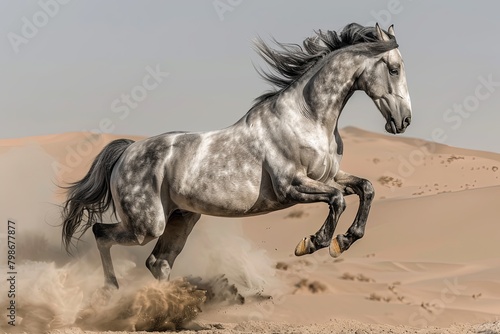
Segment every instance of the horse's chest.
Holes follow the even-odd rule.
[[[322,158],[315,162],[308,171],[307,176],[315,180],[321,181],[323,182],[336,175],[339,169],[339,161],[332,156],[325,156]]]
[[[339,170],[341,157],[336,151],[336,149],[331,150],[317,151],[318,150],[309,151],[309,154],[305,154],[309,157],[307,165],[306,163],[307,168],[307,176],[315,180],[321,181],[323,182],[336,175]]]

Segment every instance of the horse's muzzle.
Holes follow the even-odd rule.
[[[385,126],[386,131],[393,134],[400,134],[405,132],[406,128],[410,125],[411,121],[411,116],[406,116],[408,117],[404,117],[403,121],[402,121],[400,126],[398,126],[394,118],[392,117],[388,120]]]

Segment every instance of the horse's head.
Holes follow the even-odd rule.
[[[386,120],[385,129],[392,134],[403,133],[410,124],[411,120],[411,103],[406,80],[405,67],[400,53],[397,47],[377,54],[369,60],[357,79],[357,84],[358,88],[364,90],[372,99]],[[384,41],[388,42],[395,39],[394,30],[392,25],[386,33],[376,23],[375,30],[376,38],[380,41]]]

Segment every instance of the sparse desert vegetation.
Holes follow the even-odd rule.
[[[398,187],[398,188],[402,187],[403,183],[403,182],[401,179],[390,176],[380,176],[377,181],[382,185],[388,187],[392,188],[393,187]]]

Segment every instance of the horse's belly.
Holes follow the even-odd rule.
[[[238,217],[261,214],[284,208],[276,200],[275,194],[271,191],[259,191],[259,189],[249,182],[242,182],[237,185],[233,184],[226,184],[220,181],[211,183],[201,183],[188,189],[180,189],[180,191],[175,193],[171,193],[172,200],[182,209],[209,215],[228,217]]]
[[[256,203],[256,205],[249,206],[244,203],[233,202],[229,205],[222,203],[218,203],[213,201],[205,202],[197,200],[196,202],[191,202],[185,206],[181,206],[181,209],[207,215],[223,217],[244,217],[260,215],[283,209],[284,209],[292,205],[283,205],[277,202],[271,203]]]
[[[240,166],[212,168],[203,167],[186,171],[181,177],[177,177],[171,184],[170,195],[173,201],[181,208],[187,210],[209,215],[234,217],[261,214],[273,211],[284,207],[278,203],[270,178],[257,165],[244,168]]]
[[[192,145],[188,142],[183,142],[179,140],[165,164],[166,186],[169,190],[169,196],[178,208],[203,214],[229,217],[253,215],[269,212],[281,208],[276,198],[270,177],[263,169],[263,154],[259,145],[251,144],[253,139],[241,133],[227,133],[223,131],[201,135],[199,143]]]

